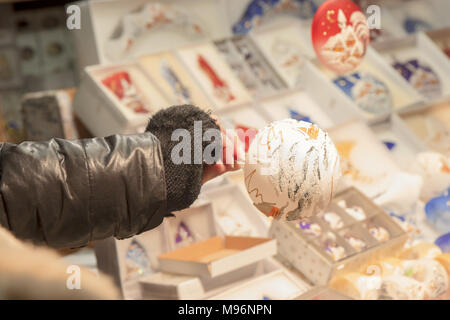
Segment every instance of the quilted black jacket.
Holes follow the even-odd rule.
[[[48,245],[55,248],[84,246],[91,241],[113,236],[120,239],[130,237],[158,226],[170,212],[188,207],[197,197],[200,191],[203,165],[172,165],[169,158],[171,148],[175,142],[170,142],[170,135],[174,128],[185,128],[191,132],[194,120],[204,120],[209,128],[217,126],[208,114],[193,106],[176,106],[164,110],[153,116],[145,133],[132,135],[115,135],[104,138],[76,140],[53,139],[41,142],[24,142],[18,145],[7,143],[0,144],[0,224],[10,230],[19,238]]]

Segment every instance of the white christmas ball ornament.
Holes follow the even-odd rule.
[[[277,121],[260,130],[253,140],[246,156],[246,162],[244,167],[245,183],[248,192],[255,206],[267,216],[277,219],[298,220],[315,215],[327,207],[335,192],[340,174],[339,158],[337,150],[327,133],[323,131],[315,125],[308,122],[287,119],[285,120]]]

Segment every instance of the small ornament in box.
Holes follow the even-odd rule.
[[[279,256],[305,275],[312,282],[319,285],[326,285],[331,278],[337,274],[363,268],[373,259],[377,257],[390,254],[401,248],[407,239],[407,235],[400,227],[396,225],[386,213],[355,188],[349,188],[337,194],[329,207],[321,214],[306,221],[299,222],[273,221],[269,234],[277,239]]]
[[[177,53],[180,58],[193,75],[209,98],[213,101],[213,104],[217,109],[245,104],[252,101],[251,95],[234,73],[228,64],[215,46],[211,43],[202,43],[200,44],[187,46],[179,49]]]

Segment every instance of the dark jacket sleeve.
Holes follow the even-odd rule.
[[[43,142],[24,142],[18,145],[3,143],[0,147],[0,168],[1,172],[0,189],[0,224],[12,231],[18,238],[31,240],[36,243],[44,243],[53,247],[78,247],[86,245],[89,241],[114,236],[118,238],[125,238],[153,228],[160,224],[166,214],[166,186],[164,176],[164,167],[159,142],[155,136],[148,132],[143,134],[129,135],[114,135],[109,137],[80,140],[71,140],[54,139]]]

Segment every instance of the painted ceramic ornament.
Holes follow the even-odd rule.
[[[245,152],[248,152],[248,150],[257,133],[256,129],[241,125],[236,125],[235,128],[236,131],[239,139],[243,144],[244,142],[244,148]]]
[[[448,233],[441,236],[435,240],[435,244],[441,249],[443,253],[450,253],[450,233]]]
[[[335,235],[332,233],[328,233],[328,234],[327,238],[323,241],[323,249],[324,247],[326,253],[330,255],[334,261],[338,261],[344,258],[345,258],[346,254],[345,248],[337,244],[335,240]]]
[[[278,68],[279,68],[295,83],[301,75],[303,66],[304,66],[307,59],[302,53],[303,49],[299,47],[296,43],[282,37],[278,37],[274,39],[274,40],[270,50],[271,54],[276,62]]]
[[[129,73],[125,71],[120,71],[122,72],[117,72],[107,77],[102,80],[102,84],[110,90],[120,101],[124,105],[135,113],[149,113],[149,111],[144,105],[142,101],[141,95],[138,91],[133,82]]]
[[[315,51],[320,62],[333,71],[339,74],[344,74],[353,71],[362,61],[366,53],[370,40],[370,33],[366,18],[364,14],[356,4],[349,0],[328,0],[320,6],[315,15],[312,24],[312,40]]]
[[[359,252],[363,250],[367,247],[367,245],[364,241],[359,238],[355,236],[349,235],[351,234],[346,234],[344,237],[344,238],[350,245],[353,248],[357,251]]]
[[[144,249],[139,242],[135,239],[133,239],[126,253],[126,257],[125,261],[126,265],[126,279],[133,279],[149,273],[150,274],[151,268],[149,264],[149,259]]]
[[[181,81],[177,75],[172,68],[168,65],[167,61],[163,60],[160,66],[160,72],[163,77],[171,87],[175,96],[176,96],[179,103],[186,104],[192,104],[190,97],[190,93],[188,89]]]
[[[175,240],[176,245],[180,247],[188,245],[193,243],[194,239],[191,232],[185,223],[181,222],[180,223],[178,227],[176,235]]]
[[[382,279],[382,282],[379,291],[379,300],[423,300],[425,296],[425,291],[423,285],[418,281],[409,277],[397,274],[393,274]]]
[[[290,221],[299,220],[317,214],[326,208],[334,194],[340,174],[339,157],[336,148],[327,133],[323,131],[315,125],[307,122],[289,119],[274,122],[259,131],[251,144],[247,154],[244,169],[245,182],[246,188],[255,206],[267,216]]]
[[[356,182],[368,184],[372,184],[376,182],[376,178],[371,176],[367,175],[355,166],[351,158],[351,154],[357,143],[353,141],[336,141],[336,147],[341,158],[341,166],[342,174],[347,177]]]
[[[373,226],[369,228],[369,232],[377,241],[381,242],[385,242],[389,240],[390,239],[390,235],[388,231],[384,228],[380,226]]]
[[[303,221],[301,221],[297,223],[297,227],[301,229],[305,234],[309,236],[314,237],[321,235],[322,230],[320,226],[316,223],[310,223]]]
[[[347,212],[346,213],[356,220],[359,221],[365,220],[366,218],[366,214],[362,208],[358,206],[347,207],[346,201],[344,200],[340,200],[337,204],[343,209]]]
[[[148,31],[154,31],[160,28],[167,28],[172,27],[192,38],[201,38],[206,36],[206,32],[198,23],[199,19],[179,7],[169,4],[156,2],[154,3],[149,3],[121,17],[118,23],[108,39],[105,46],[105,51],[108,57],[114,61],[120,60],[129,55],[132,48],[139,39]]]
[[[324,221],[328,223],[331,229],[339,229],[343,227],[344,225],[344,223],[341,217],[337,214],[333,212],[326,212],[328,213],[324,213],[323,218]]]
[[[214,94],[217,98],[222,100],[226,102],[229,102],[235,99],[235,98],[227,84],[217,73],[212,67],[208,61],[207,61],[200,53],[197,58],[198,65],[199,67],[209,79],[214,90]]]
[[[397,61],[393,63],[393,67],[421,94],[426,97],[432,99],[441,96],[442,93],[441,82],[438,76],[434,70],[423,62],[416,59],[412,59],[404,62]]]
[[[425,300],[437,298],[446,292],[448,288],[448,277],[447,272],[443,266],[437,261],[433,259],[420,259],[416,260],[406,260],[403,264],[403,275],[413,279],[420,282],[424,288],[425,294],[424,298]]]
[[[348,75],[338,77],[332,81],[348,96],[353,99],[358,106],[363,110],[373,115],[384,114],[390,112],[392,108],[392,100],[390,91],[384,83],[371,74],[364,72],[358,72]]]
[[[283,13],[291,13],[303,19],[311,18],[317,9],[317,0],[252,0],[245,9],[242,17],[232,26],[233,34],[246,34],[251,31],[255,27],[260,25],[263,20],[276,14]]]
[[[450,233],[450,188],[441,195],[437,197],[433,198],[426,203],[425,207],[425,211],[427,219],[436,229],[443,233]]]
[[[410,168],[411,172],[420,175],[423,180],[423,186],[421,192],[421,198],[428,200],[431,198],[441,195],[450,185],[450,159],[436,152],[422,152],[417,155]]]
[[[411,17],[407,17],[404,21],[403,23],[403,27],[406,32],[410,34],[417,33],[417,32],[431,30],[433,27],[427,22],[418,18]]]

